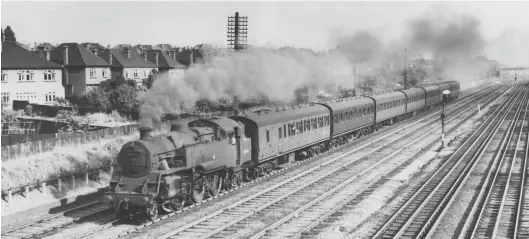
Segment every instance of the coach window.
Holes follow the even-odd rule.
[[[301,133],[303,133],[304,132],[303,127],[303,120],[301,120],[300,122],[299,120],[298,126],[300,134]]]
[[[287,138],[287,127],[285,124],[283,128],[284,134],[284,138]]]
[[[266,138],[268,144],[270,142],[269,131],[267,128],[266,133]]]
[[[278,129],[278,135],[279,139],[282,139],[283,134],[282,133],[282,129],[284,128],[280,127]]]

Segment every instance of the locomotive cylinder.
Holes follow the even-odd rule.
[[[166,199],[174,197],[180,194],[181,188],[181,176],[172,175],[170,176],[166,176],[162,178],[163,185],[160,188],[160,192],[159,194],[161,198]]]

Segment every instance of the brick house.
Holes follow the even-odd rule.
[[[63,75],[63,84],[65,88],[65,94],[66,98],[74,96],[80,96],[86,93],[90,88],[97,87],[99,83],[110,78],[110,65],[95,54],[80,45],[76,43],[63,43],[53,50],[51,54],[51,60],[59,64],[62,64],[64,68]]]
[[[29,101],[30,103],[41,104],[55,104],[57,98],[65,98],[65,91],[62,82],[62,76],[63,66],[50,61],[50,50],[43,48],[43,58],[29,51],[15,42],[2,42],[1,67],[1,95],[2,104],[12,108],[13,100]]]
[[[169,54],[163,51],[158,49],[152,50],[143,50],[142,56],[151,62],[155,63],[157,65],[159,73],[167,73],[171,76],[182,76],[186,66],[180,63],[176,59],[176,51],[172,50]]]
[[[121,76],[129,80],[135,80],[139,84],[143,82],[143,79],[147,79],[152,71],[153,70],[158,70],[158,67],[152,62],[146,59],[139,54],[129,48],[125,47],[123,50],[119,49],[107,49],[100,51],[99,56],[111,65],[111,77],[114,78]]]

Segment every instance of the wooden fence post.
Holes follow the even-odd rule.
[[[75,174],[72,174],[71,177],[72,185],[72,189],[75,188],[75,182],[76,184],[75,179]]]
[[[40,187],[41,185],[41,190],[43,194],[47,194],[47,192],[46,181],[42,181]]]
[[[62,183],[61,174],[59,174],[58,181],[58,188],[57,189],[59,192],[62,191]]]
[[[110,176],[111,178],[114,170],[113,167],[113,165],[111,165],[109,171]]]
[[[8,199],[10,203],[12,200],[12,192],[11,183],[8,183],[8,189],[9,187],[8,192]]]
[[[89,183],[89,178],[88,165],[86,165],[85,168],[85,184],[88,185]]]
[[[25,186],[26,199],[29,200],[30,198],[30,191],[29,184]]]
[[[101,182],[102,170],[100,166],[98,169],[98,182],[102,183]]]

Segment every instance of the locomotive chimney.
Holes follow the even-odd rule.
[[[143,126],[139,128],[140,134],[140,140],[147,140],[151,139],[151,137],[152,127],[148,126]]]

